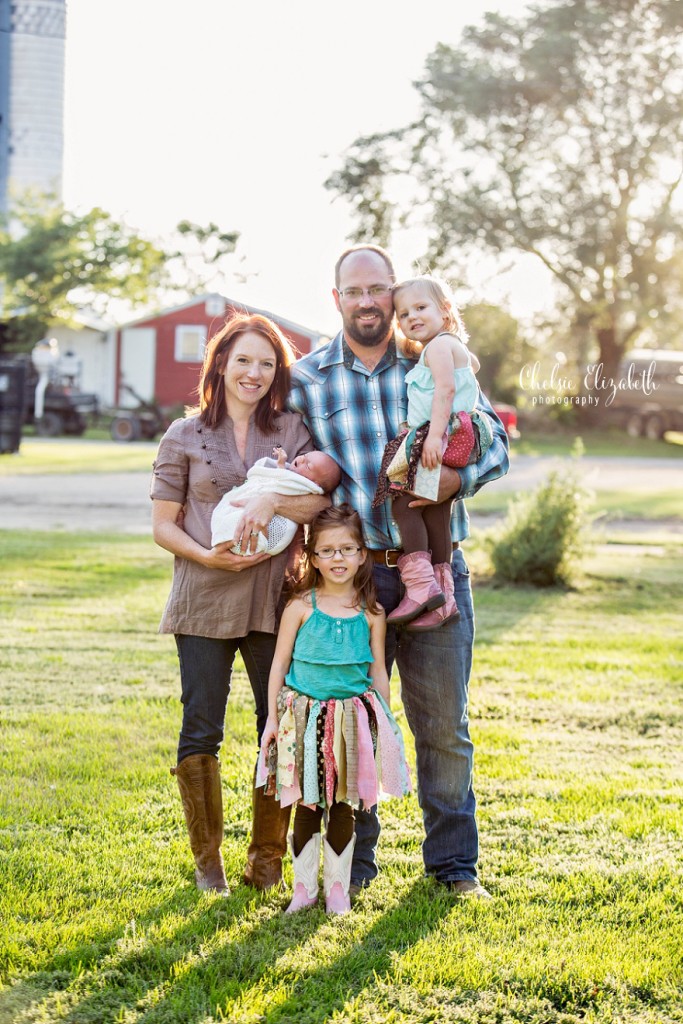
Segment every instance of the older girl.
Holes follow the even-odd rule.
[[[289,913],[317,903],[320,848],[320,825],[325,809],[328,813],[327,831],[323,841],[324,886],[327,913],[344,914],[350,909],[349,888],[354,842],[354,806],[373,807],[380,789],[399,797],[410,790],[401,734],[389,708],[389,681],[385,664],[385,615],[375,598],[371,561],[364,543],[359,514],[346,504],[322,510],[310,525],[304,559],[305,571],[282,618],[269,684],[269,713],[262,740],[262,757],[272,752],[270,776],[282,805],[297,802],[291,845],[295,885]]]

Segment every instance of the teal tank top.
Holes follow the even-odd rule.
[[[369,670],[373,659],[370,646],[370,628],[363,610],[350,618],[329,616],[317,607],[315,589],[311,594],[313,612],[299,630],[295,642],[290,669],[285,680],[286,685],[301,693],[318,700],[343,699],[360,695],[371,685]]]
[[[434,393],[434,380],[430,369],[424,362],[424,357],[428,347],[424,347],[418,362],[413,369],[409,371],[405,378],[407,388],[408,402],[407,422],[412,429],[430,420]],[[467,351],[468,366],[453,369],[455,392],[451,413],[470,412],[475,408],[478,396],[478,383],[471,366],[471,354]]]

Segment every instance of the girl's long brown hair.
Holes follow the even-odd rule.
[[[329,506],[318,513],[309,526],[307,538],[301,564],[301,573],[292,589],[292,596],[300,596],[311,591],[319,581],[319,573],[311,561],[318,543],[318,539],[323,530],[345,526],[350,532],[355,542],[362,548],[366,549],[360,516],[357,511],[347,504],[336,506]],[[354,607],[364,607],[372,614],[377,614],[379,610],[372,573],[372,561],[368,553],[364,562],[359,568],[354,579],[355,596]]]
[[[324,529],[333,529],[338,526],[346,526],[357,546],[367,551],[366,543],[362,534],[362,525],[359,514],[348,504],[330,506],[317,514],[308,527],[308,534],[301,561],[301,570],[298,578],[292,589],[292,596],[296,597],[310,592],[319,582],[319,574],[311,560],[317,546],[317,541]],[[365,562],[360,565],[353,580],[354,593],[353,604],[357,609],[365,606],[372,615],[376,615],[380,609],[373,579],[373,563],[368,552]]]
[[[207,343],[199,386],[199,417],[206,426],[214,428],[223,421],[227,414],[224,379],[223,375],[231,349],[242,334],[252,332],[261,335],[273,348],[276,359],[276,369],[273,382],[268,392],[258,403],[255,414],[256,425],[264,433],[272,432],[276,425],[277,414],[284,409],[290,385],[290,366],[295,360],[294,350],[277,325],[267,317],[259,314],[237,314],[227,321],[224,325]]]

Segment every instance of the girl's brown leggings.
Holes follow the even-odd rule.
[[[328,842],[336,854],[341,854],[351,839],[354,831],[355,821],[354,809],[351,805],[343,802],[336,802],[329,808],[327,833],[326,837]],[[320,826],[323,815],[323,809],[318,806],[311,808],[300,803],[296,807],[293,829],[293,843],[295,856],[298,856],[311,837],[320,832]]]
[[[451,529],[450,525],[452,501],[446,501],[436,505],[413,508],[408,507],[414,499],[412,495],[400,494],[394,498],[392,505],[392,513],[399,525],[401,533],[403,550],[406,554],[421,551],[431,551],[433,565],[451,561],[452,550]]]

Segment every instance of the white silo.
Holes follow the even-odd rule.
[[[0,209],[6,209],[9,197],[31,188],[61,196],[63,149],[64,68],[66,8],[65,0],[0,0],[0,139]]]

